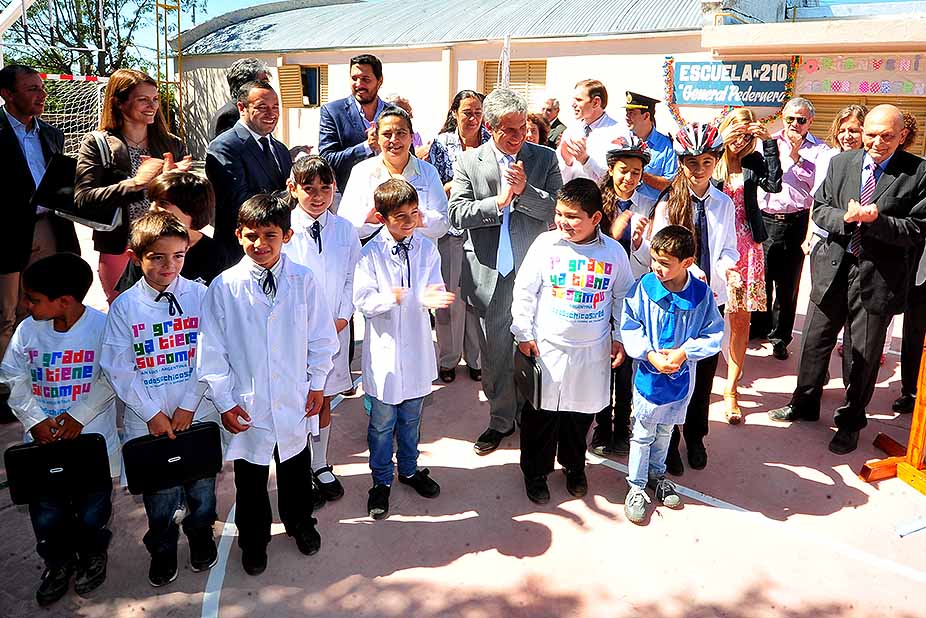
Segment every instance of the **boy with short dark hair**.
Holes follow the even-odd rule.
[[[323,290],[310,270],[297,264],[280,252],[292,235],[289,206],[271,195],[257,194],[243,203],[238,213],[236,235],[245,254],[241,261],[215,278],[205,297],[202,347],[198,361],[200,379],[208,385],[226,430],[232,434],[225,458],[234,462],[236,494],[236,521],[243,568],[250,576],[262,573],[267,568],[267,546],[271,539],[272,514],[267,485],[271,460],[276,460],[279,513],[288,535],[294,537],[301,554],[316,554],[321,542],[312,513],[313,493],[307,435],[318,435],[318,417],[323,405],[325,383],[339,344]]]
[[[27,431],[25,440],[43,444],[75,438],[82,433],[96,433],[104,436],[110,457],[112,475],[118,475],[119,444],[115,424],[115,396],[109,383],[100,371],[99,359],[106,315],[82,304],[93,279],[91,267],[76,254],[60,253],[36,261],[22,273],[24,304],[30,316],[19,325],[4,356],[0,370],[0,379],[11,387],[10,406]],[[44,499],[29,505],[29,512],[37,542],[37,553],[44,559],[46,567],[35,598],[43,607],[57,601],[67,592],[71,577],[76,572],[75,591],[82,596],[100,586],[106,578],[107,547],[112,534],[107,526],[112,510],[110,489],[72,498]],[[100,479],[105,486],[109,479]]]
[[[400,482],[409,485],[425,498],[436,498],[440,492],[440,486],[429,477],[429,469],[419,469],[417,463],[421,415],[424,399],[432,390],[432,381],[437,378],[437,362],[431,332],[428,310],[448,307],[455,295],[446,292],[442,278],[438,251],[431,241],[413,232],[422,225],[416,189],[403,179],[390,179],[374,190],[375,218],[384,227],[362,248],[354,279],[354,306],[365,318],[362,370],[364,390],[370,407],[368,438],[373,485],[369,493],[367,509],[373,519],[382,519],[388,516],[391,486],[394,479],[393,440],[397,442],[397,460]]]
[[[634,422],[628,466],[628,481],[630,488],[625,500],[625,516],[634,523],[642,523],[646,514],[646,503],[650,501],[644,489],[652,486],[658,501],[671,508],[679,506],[680,500],[673,483],[665,478],[666,468],[665,460],[674,426],[683,423],[694,388],[696,363],[719,352],[723,335],[723,321],[708,285],[690,274],[688,270],[695,260],[695,241],[693,235],[683,226],[670,225],[657,232],[650,241],[653,272],[645,275],[636,284],[624,304],[621,333],[627,355],[636,361],[633,389]]]
[[[195,367],[205,286],[180,276],[189,242],[188,232],[182,223],[169,212],[148,212],[133,223],[129,244],[130,257],[141,269],[144,277],[113,302],[108,315],[101,362],[117,394],[126,406],[124,420],[126,441],[145,435],[176,437],[174,433],[189,429],[193,422],[217,421],[215,409],[203,396],[205,388],[197,382]],[[149,524],[144,543],[151,556],[148,578],[151,586],[160,587],[177,578],[177,548],[179,528],[174,518],[179,506],[185,505],[188,511],[181,525],[189,540],[191,569],[196,572],[211,568],[218,558],[212,530],[216,518],[215,476],[142,495]]]

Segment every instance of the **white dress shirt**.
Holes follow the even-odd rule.
[[[379,185],[393,178],[392,174],[387,170],[380,155],[355,164],[353,168],[338,209],[338,214],[351,222],[358,231],[360,238],[365,239],[375,234],[382,225],[365,222],[368,214],[374,206],[373,193]],[[424,226],[417,231],[435,242],[449,230],[448,207],[448,200],[436,168],[429,163],[410,156],[407,165],[400,176],[406,180],[417,190],[419,202],[418,206]]]
[[[428,310],[420,300],[428,285],[443,285],[439,254],[434,243],[415,232],[411,237],[407,264],[404,251],[396,249],[398,243],[385,227],[362,249],[354,279],[354,303],[365,319],[362,371],[365,393],[389,405],[396,405],[404,401],[426,396],[431,392],[433,380],[437,378],[437,363]],[[396,303],[393,288],[408,288],[400,305]]]
[[[630,141],[630,132],[625,123],[616,120],[605,113],[599,118],[588,126],[582,120],[569,126],[564,133],[557,149],[557,155],[564,184],[575,178],[588,178],[598,183],[608,171],[606,157],[608,151]],[[586,151],[588,158],[585,165],[574,159],[570,165],[566,165],[562,154],[567,139],[576,140],[585,137],[585,129],[586,125],[591,129],[586,140]]]

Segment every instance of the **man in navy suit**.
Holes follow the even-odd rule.
[[[346,186],[351,170],[355,164],[379,153],[379,148],[376,138],[375,122],[386,105],[377,95],[383,83],[382,64],[378,58],[369,54],[361,54],[350,59],[351,96],[328,103],[322,107],[320,114],[319,141],[319,154],[327,160],[335,172],[338,192],[342,192]]]
[[[213,186],[216,197],[216,205],[214,238],[233,256],[243,255],[235,235],[238,210],[244,201],[258,193],[270,193],[283,190],[293,164],[288,149],[271,135],[279,120],[280,108],[278,96],[269,83],[256,81],[245,84],[240,90],[237,101],[240,119],[232,128],[216,138],[208,145],[205,166],[206,174]]]
[[[0,92],[5,104],[0,110],[0,155],[4,163],[0,168],[0,184],[4,192],[3,207],[5,232],[3,250],[0,254],[0,358],[4,354],[17,323],[24,315],[18,308],[21,294],[20,273],[30,263],[59,251],[80,252],[73,224],[39,207],[31,201],[52,156],[64,151],[64,134],[38,117],[44,112],[47,94],[41,76],[31,67],[13,64],[0,70]],[[0,423],[16,420],[7,403],[9,391],[5,385],[0,385]]]

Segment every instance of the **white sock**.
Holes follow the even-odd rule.
[[[312,452],[311,462],[312,470],[315,471],[328,466],[327,459],[327,449],[330,436],[330,423],[329,426],[321,428],[319,432],[319,440],[311,442]],[[325,483],[330,483],[334,481],[335,477],[331,472],[325,471],[318,477],[320,482]]]

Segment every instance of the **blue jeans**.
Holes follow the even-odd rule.
[[[643,489],[646,485],[649,478],[656,479],[665,476],[666,471],[665,460],[671,438],[674,425],[661,423],[645,422],[635,419],[630,444],[630,450],[628,462],[628,483]]]
[[[48,568],[60,567],[78,557],[83,557],[89,554],[105,552],[112,535],[107,526],[112,513],[112,488],[86,495],[58,500],[43,500],[29,504],[29,513],[37,543],[36,550]]]
[[[182,523],[184,532],[190,537],[199,534],[212,534],[212,528],[217,516],[216,511],[215,476],[154,492],[142,494],[148,521],[148,530],[143,539],[145,546],[152,555],[163,553],[176,553],[179,534],[179,527],[174,519],[175,513],[185,504],[188,512]]]
[[[421,415],[424,398],[409,399],[397,405],[390,405],[368,396],[371,408],[368,430],[368,442],[370,453],[370,464],[374,485],[391,485],[394,479],[393,456],[393,438],[397,445],[397,462],[400,475],[407,477],[413,476],[417,470],[418,448]]]

